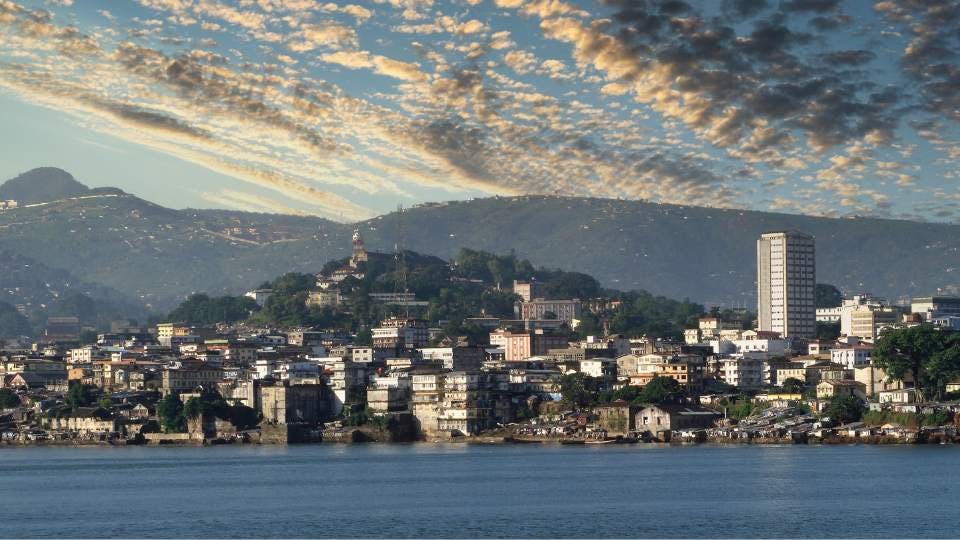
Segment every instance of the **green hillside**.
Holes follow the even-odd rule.
[[[641,289],[674,298],[687,298],[706,305],[753,306],[755,293],[754,242],[761,232],[786,228],[802,230],[817,236],[818,282],[833,283],[846,293],[865,291],[892,297],[960,292],[960,226],[877,219],[833,219],[773,213],[666,205],[636,201],[547,197],[492,198],[421,206],[354,224],[340,224],[318,218],[210,210],[170,210],[116,190],[97,189],[81,199],[62,200],[35,207],[0,211],[0,249],[69,273],[84,282],[105,285],[154,310],[166,313],[191,293],[236,294],[285,272],[317,273],[325,262],[349,255],[351,230],[359,227],[370,250],[391,252],[399,242],[406,249],[450,260],[462,247],[503,254],[512,250],[535,265],[587,273],[598,278],[603,286],[624,290]]]

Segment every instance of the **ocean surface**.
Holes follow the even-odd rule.
[[[201,448],[0,448],[0,537],[21,537],[607,537],[960,537],[960,446],[708,446],[610,445],[602,446],[410,444],[394,445],[228,446]]]

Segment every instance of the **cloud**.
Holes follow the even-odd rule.
[[[306,0],[146,0],[114,21],[84,16],[82,2],[50,12],[0,0],[0,84],[28,100],[63,110],[87,125],[309,204],[322,215],[364,216],[371,212],[362,201],[487,193],[545,193],[650,199],[684,204],[785,206],[786,194],[820,213],[902,215],[959,177],[953,165],[960,156],[958,138],[957,11],[952,3],[877,1],[873,15],[827,0],[725,0],[721,2],[610,0],[589,13],[579,4],[550,0],[467,1],[449,5],[426,0],[386,0],[354,4]],[[235,207],[265,208],[264,203],[232,195]],[[384,77],[365,77],[352,70],[365,70]]]
[[[327,48],[338,49],[357,45],[356,31],[352,28],[331,22],[326,23],[301,25],[299,29],[288,36],[286,43],[289,50],[300,53],[312,51],[318,48]]]
[[[270,198],[247,192],[229,189],[225,189],[217,192],[201,192],[201,198],[219,206],[224,206],[243,211],[261,213],[275,213],[293,215],[307,215],[306,213]]]
[[[538,63],[537,58],[530,52],[519,50],[513,50],[504,55],[504,63],[519,74],[525,74],[531,72]]]
[[[427,78],[421,71],[418,64],[399,61],[372,54],[366,51],[338,51],[338,52],[321,55],[320,59],[325,62],[336,64],[352,69],[369,68],[382,75],[408,81],[421,81]]]

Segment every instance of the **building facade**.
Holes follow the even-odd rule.
[[[758,324],[759,330],[776,332],[786,338],[814,338],[816,333],[815,288],[816,284],[815,243],[813,236],[794,231],[764,233],[757,241]]]

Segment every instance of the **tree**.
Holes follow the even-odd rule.
[[[577,407],[584,407],[588,405],[592,402],[598,387],[598,383],[594,378],[582,373],[573,373],[561,377],[560,382],[560,392],[563,401],[569,405]]]
[[[230,408],[230,419],[234,426],[239,430],[243,430],[250,429],[258,425],[261,419],[259,412],[252,408],[238,403]]]
[[[960,376],[960,332],[950,331],[942,331],[942,345],[941,350],[934,354],[926,365],[924,370],[929,383],[935,387],[938,396],[942,395],[948,382],[950,382]]]
[[[800,393],[804,391],[805,385],[804,381],[791,377],[784,380],[781,386],[783,392],[788,393]]]
[[[210,297],[204,294],[193,294],[168,315],[168,320],[180,321],[191,324],[202,324],[207,325],[222,322],[233,322],[245,319],[260,308],[253,299],[243,296],[232,296]]]
[[[89,345],[96,344],[98,339],[98,334],[95,330],[85,329],[80,332],[79,336],[79,340],[82,345]]]
[[[302,292],[306,292],[314,288],[316,284],[316,276],[309,274],[290,272],[276,279],[272,284],[273,295],[288,295]]]
[[[80,381],[74,380],[69,383],[68,390],[64,397],[65,404],[70,407],[72,411],[76,411],[80,407],[88,406],[94,402],[92,391],[93,387],[87,385],[83,385]]]
[[[815,304],[816,308],[828,308],[839,307],[842,303],[843,298],[839,289],[833,285],[817,283],[815,287]]]
[[[832,397],[824,409],[822,415],[839,424],[859,421],[862,417],[866,408],[864,402],[858,397],[851,395],[837,395]]]
[[[0,336],[5,337],[13,337],[32,334],[32,329],[29,320],[17,311],[16,307],[4,302],[0,302]]]
[[[55,316],[77,316],[82,324],[96,324],[98,312],[96,302],[88,296],[81,293],[71,293],[57,300],[53,305],[51,309],[51,314]]]
[[[17,407],[21,405],[21,400],[15,391],[7,388],[2,388],[0,391],[0,409],[5,409]]]
[[[364,327],[357,331],[354,341],[354,343],[359,346],[372,346],[372,330],[368,327]]]
[[[644,386],[642,390],[636,398],[636,401],[643,403],[657,403],[655,404],[677,402],[682,398],[684,391],[680,384],[674,378],[655,376],[651,381]]]
[[[165,432],[170,433],[184,432],[186,428],[186,418],[184,414],[182,402],[177,395],[171,393],[157,402],[157,416]]]
[[[113,404],[109,394],[105,393],[100,397],[98,402],[98,406],[105,409],[110,409]]]
[[[931,387],[939,393],[949,380],[960,375],[960,339],[955,332],[941,330],[927,324],[907,328],[887,330],[877,339],[872,354],[873,363],[881,368],[892,378],[903,381],[908,375],[912,377],[918,395],[924,399],[924,390]]]

